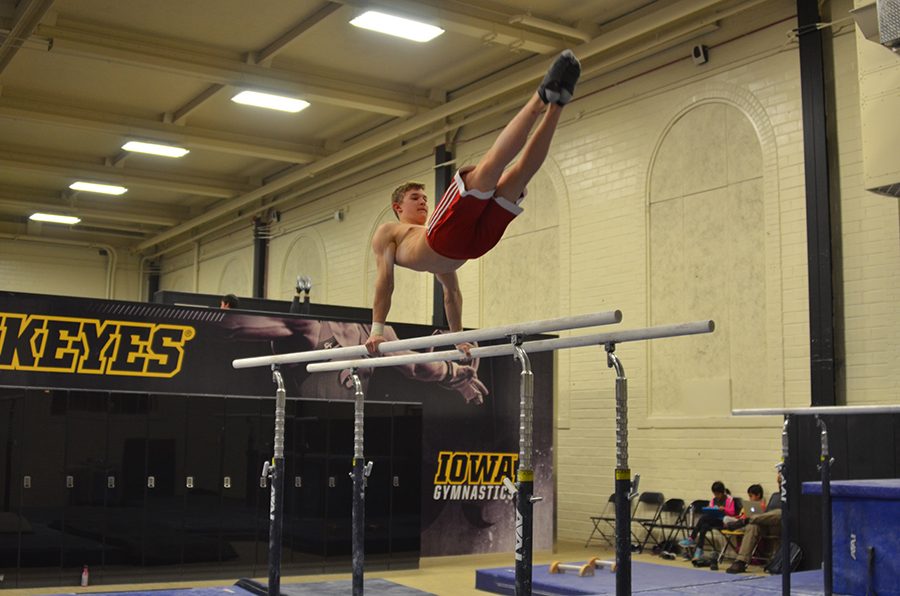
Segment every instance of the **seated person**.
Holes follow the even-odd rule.
[[[781,490],[782,477],[779,470],[776,478],[779,489],[771,495],[765,512],[749,517],[744,528],[744,535],[741,542],[739,553],[736,559],[726,571],[727,573],[734,574],[745,572],[752,554],[761,538],[771,538],[780,536],[781,514]]]
[[[724,529],[735,530],[742,528],[748,524],[750,519],[766,511],[767,506],[764,500],[764,492],[761,484],[754,484],[747,488],[748,500],[744,504],[740,513],[737,519],[731,518],[725,518]]]
[[[701,516],[691,533],[691,537],[680,541],[680,545],[686,549],[694,549],[692,560],[696,560],[702,557],[706,533],[715,528],[723,528],[724,522],[724,516],[736,517],[735,504],[734,499],[721,481],[715,481],[711,487],[713,495],[708,508],[717,511],[708,511]]]

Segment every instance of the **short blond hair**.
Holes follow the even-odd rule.
[[[409,181],[399,186],[392,192],[391,199],[392,204],[400,204],[407,192],[411,190],[425,190],[425,185],[419,182]],[[395,217],[399,217],[394,210]]]

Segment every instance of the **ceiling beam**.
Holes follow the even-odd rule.
[[[301,35],[342,7],[341,3],[336,2],[332,2],[328,1],[313,13],[292,27],[276,39],[260,50],[251,53],[251,58],[255,64],[259,64],[274,57]]]
[[[222,84],[214,83],[208,87],[203,91],[191,99],[171,114],[171,120],[174,124],[183,125],[189,115],[210,99],[217,95],[221,91],[227,87]]]
[[[164,227],[176,226],[180,219],[173,217],[145,214],[132,211],[93,208],[77,205],[70,205],[62,203],[44,202],[33,200],[24,200],[20,197],[13,196],[9,193],[0,191],[0,209],[11,210],[26,215],[36,212],[42,212],[76,216],[86,219],[116,222],[125,222]]]
[[[387,13],[420,20],[426,20],[448,31],[480,40],[484,42],[538,54],[555,53],[567,47],[564,36],[554,36],[519,27],[508,23],[511,17],[523,11],[511,12],[507,15],[499,14],[495,11],[479,10],[476,6],[470,5],[454,8],[452,3],[439,0],[335,0],[342,3],[362,9],[379,9]]]
[[[211,49],[207,52],[185,48],[156,37],[84,23],[66,24],[61,18],[57,26],[39,25],[34,32],[37,36],[50,38],[53,42],[51,51],[105,60],[154,69],[200,79],[212,84],[227,85],[238,88],[256,88],[300,97],[309,101],[398,117],[406,117],[438,104],[424,90],[414,93],[390,89],[388,85],[371,85],[347,79],[340,80],[307,72],[269,68],[217,53]]]
[[[535,60],[498,80],[485,84],[475,91],[463,95],[425,113],[386,126],[371,136],[349,145],[330,155],[304,167],[294,169],[247,193],[216,205],[197,216],[138,244],[134,249],[143,251],[233,212],[265,196],[292,186],[335,167],[343,165],[409,134],[523,86],[532,84],[545,73],[550,61],[546,59]],[[621,28],[574,48],[575,54],[584,61],[594,56],[619,49],[623,46],[664,27],[668,24],[686,19],[723,4],[724,0],[682,0],[668,5],[651,15],[639,19]]]
[[[308,163],[327,154],[324,149],[311,143],[293,143],[246,135],[178,125],[109,112],[102,112],[48,102],[40,99],[14,97],[0,96],[0,118],[9,118],[80,129],[97,131],[126,137],[181,145],[191,149],[198,149],[291,163]]]
[[[268,67],[272,59],[298,37],[341,7],[339,3],[327,2],[323,6],[260,50],[249,52],[248,61],[252,64],[261,64]],[[215,83],[187,102],[180,108],[173,112],[172,122],[179,125],[184,124],[188,116],[206,102],[228,87],[223,84]]]
[[[251,192],[256,186],[238,180],[192,174],[163,173],[142,169],[111,167],[88,162],[42,155],[29,154],[16,148],[0,147],[0,166],[64,177],[69,179],[87,178],[91,181],[118,184],[128,187],[141,187],[180,193],[220,198],[230,198],[241,193]]]
[[[9,32],[0,43],[0,75],[4,71],[18,51],[33,32],[53,4],[53,0],[20,0],[16,8],[16,12]]]

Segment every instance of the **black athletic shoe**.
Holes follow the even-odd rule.
[[[570,102],[573,96],[575,86],[580,75],[581,69],[580,63],[572,52],[567,49],[562,52],[551,66],[538,89],[538,94],[544,103],[555,103],[559,105],[564,105]]]
[[[739,560],[735,560],[730,567],[726,569],[726,573],[731,574],[737,574],[746,572],[747,563]]]

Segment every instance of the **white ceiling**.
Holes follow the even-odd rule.
[[[749,2],[710,0],[595,0],[576,2],[569,0],[261,0],[17,0],[0,0],[0,230],[24,230],[27,216],[38,209],[77,214],[84,221],[70,230],[47,224],[26,228],[33,233],[118,241],[144,253],[154,253],[205,228],[263,208],[274,192],[302,191],[305,179],[335,176],[349,162],[399,149],[402,140],[434,130],[478,109],[526,97],[553,56],[564,47],[576,48],[590,76],[592,62],[599,65],[630,44],[710,23],[717,12]],[[369,7],[431,21],[447,31],[429,44],[419,44],[354,28],[347,21]],[[307,99],[312,105],[296,115],[236,105],[229,97],[244,88],[269,90]],[[177,143],[192,151],[180,161],[123,153],[119,146],[131,139]],[[76,179],[123,184],[130,190],[119,198],[70,192],[67,185]],[[513,21],[522,14],[551,23],[530,27]]]

